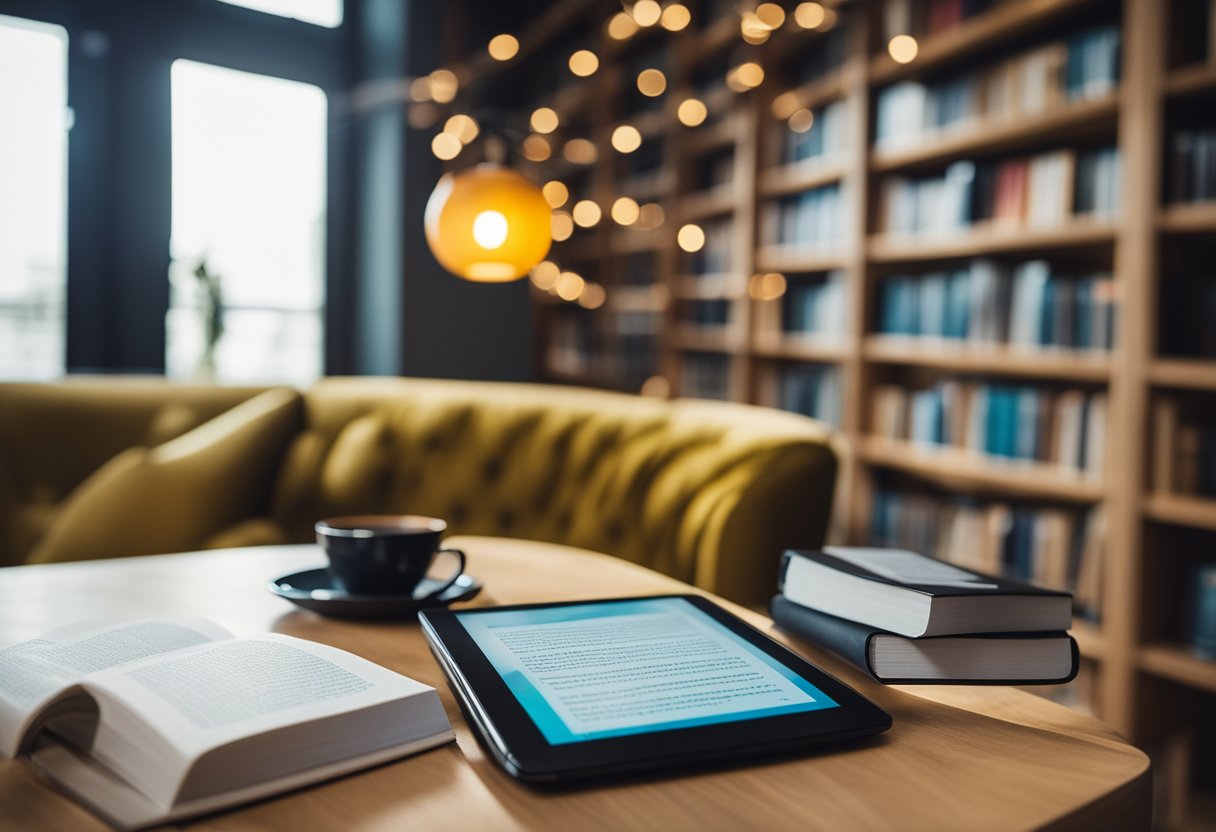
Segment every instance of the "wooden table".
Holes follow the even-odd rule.
[[[1019,690],[997,687],[883,687],[822,650],[781,635],[764,616],[727,604],[733,611],[855,687],[893,714],[894,728],[875,741],[797,759],[559,792],[536,791],[510,780],[485,754],[466,725],[416,624],[339,622],[298,610],[265,590],[270,578],[325,562],[316,546],[290,546],[0,569],[0,644],[30,637],[66,621],[83,617],[182,614],[208,616],[241,636],[271,630],[338,646],[437,687],[458,735],[457,744],[202,820],[195,825],[218,830],[616,829],[620,830],[863,829],[1144,829],[1150,821],[1150,784],[1148,759],[1099,722]],[[486,590],[473,604],[516,603],[691,591],[686,585],[621,560],[562,547],[518,541],[471,537],[450,539],[469,554],[470,572],[486,581]],[[25,763],[0,762],[0,829],[105,829],[101,822],[43,784]]]

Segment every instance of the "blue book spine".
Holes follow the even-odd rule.
[[[1191,642],[1195,649],[1210,657],[1216,656],[1216,566],[1204,566],[1196,570],[1194,584],[1194,609],[1191,636]]]

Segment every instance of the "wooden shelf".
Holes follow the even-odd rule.
[[[871,60],[870,75],[873,84],[887,84],[915,74],[940,68],[948,64],[967,58],[1019,35],[1047,25],[1056,18],[1083,6],[1091,4],[1092,0],[1017,0],[1004,3],[920,44],[916,59],[909,64],[899,64],[884,52]]]
[[[1092,622],[1074,617],[1070,633],[1077,642],[1079,650],[1083,659],[1100,660],[1106,656],[1107,646],[1106,641],[1100,629]]]
[[[842,181],[846,171],[844,164],[838,160],[808,160],[804,162],[768,168],[760,175],[759,190],[763,196],[777,196],[797,193]]]
[[[995,345],[979,345],[964,341],[953,341],[906,337],[875,335],[865,339],[863,354],[868,360],[884,364],[931,367],[954,372],[970,372],[1039,378],[1102,382],[1109,380],[1111,364],[1109,357],[1103,353],[1088,354],[1071,350],[1042,350],[1020,349]]]
[[[703,352],[718,352],[733,353],[743,349],[744,345],[741,331],[733,327],[698,327],[684,324],[675,331],[673,341],[675,347],[684,351]]]
[[[908,147],[874,152],[871,157],[871,169],[880,172],[888,172],[914,166],[944,162],[960,156],[981,153],[986,156],[1004,153],[1050,138],[1054,143],[1081,133],[1109,130],[1112,134],[1117,125],[1118,97],[1113,94],[1100,99],[1071,104],[1034,116],[1005,120],[995,124],[980,123],[945,131],[938,135],[925,136]]]
[[[1158,359],[1151,362],[1149,376],[1153,383],[1162,386],[1199,390],[1216,391],[1216,359]]]
[[[1145,498],[1143,506],[1144,515],[1149,519],[1161,522],[1216,531],[1216,498],[1190,495],[1162,494],[1151,494]]]
[[[693,46],[693,62],[698,63],[733,43],[739,35],[739,21],[734,15],[728,14],[712,23],[698,35]]]
[[[722,299],[733,300],[743,297],[746,290],[745,281],[738,273],[714,273],[677,277],[675,285],[675,295],[681,299],[696,300],[713,300]]]
[[[1216,90],[1216,63],[1209,62],[1188,66],[1175,70],[1166,77],[1164,88],[1167,95],[1179,97]]]
[[[1180,204],[1166,208],[1159,214],[1158,227],[1162,232],[1185,234],[1206,234],[1216,232],[1216,202],[1202,202],[1189,204]]]
[[[671,234],[664,233],[663,229],[645,230],[626,228],[614,230],[610,238],[609,253],[634,253],[659,250],[671,240]]]
[[[859,446],[859,458],[872,465],[898,470],[937,482],[947,487],[962,490],[989,490],[1026,498],[1057,499],[1081,502],[1097,502],[1104,498],[1104,490],[1099,480],[1087,478],[1082,472],[1073,473],[1040,462],[1012,460],[1005,462],[980,454],[950,447],[933,447],[916,445],[905,441],[866,435]]]
[[[670,301],[670,290],[664,285],[659,284],[651,286],[616,286],[609,289],[607,302],[610,308],[619,312],[661,312],[668,308]]]
[[[850,74],[844,70],[838,70],[823,77],[814,79],[791,90],[797,97],[801,106],[813,110],[845,96],[849,89],[851,78]]]
[[[1196,656],[1186,646],[1169,644],[1155,644],[1142,647],[1139,651],[1139,666],[1143,671],[1165,679],[1210,693],[1216,693],[1216,662]]]
[[[839,337],[829,336],[802,336],[786,333],[762,333],[757,335],[753,349],[753,355],[765,358],[829,363],[842,361],[845,356],[845,348]]]
[[[986,227],[960,233],[956,236],[929,237],[872,235],[868,244],[868,255],[871,261],[881,263],[911,262],[973,257],[1002,253],[1037,252],[1049,249],[1088,248],[1113,245],[1116,233],[1116,226],[1109,222],[1077,220],[1066,225],[1052,228]]]
[[[727,185],[709,190],[689,194],[681,199],[678,213],[680,222],[693,221],[733,213],[740,202],[733,186]]]
[[[733,115],[729,115],[710,125],[699,128],[682,128],[685,132],[681,134],[684,140],[684,148],[690,154],[707,154],[730,146],[735,143],[739,131],[737,118]]]
[[[756,266],[759,271],[790,273],[827,271],[845,268],[848,258],[842,253],[830,250],[818,252],[791,246],[765,246],[756,250]]]

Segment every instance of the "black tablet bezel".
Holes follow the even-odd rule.
[[[869,700],[702,596],[677,594],[568,602],[517,605],[465,610],[427,610],[418,615],[424,632],[468,717],[498,761],[516,778],[542,782],[574,779],[689,763],[703,763],[730,757],[773,753],[877,734],[891,727],[891,716]],[[840,707],[687,728],[662,730],[558,745],[550,745],[456,615],[648,600],[672,597],[685,600],[820,689]]]

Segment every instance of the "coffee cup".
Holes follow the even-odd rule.
[[[440,543],[447,526],[442,519],[410,515],[359,515],[323,519],[315,524],[317,540],[329,557],[329,570],[335,589],[351,595],[390,595],[413,596],[440,554],[455,556],[458,566],[449,579],[441,580],[437,587],[414,599],[418,601],[432,600],[450,588],[463,575],[466,559],[465,554],[458,549],[442,549]]]

